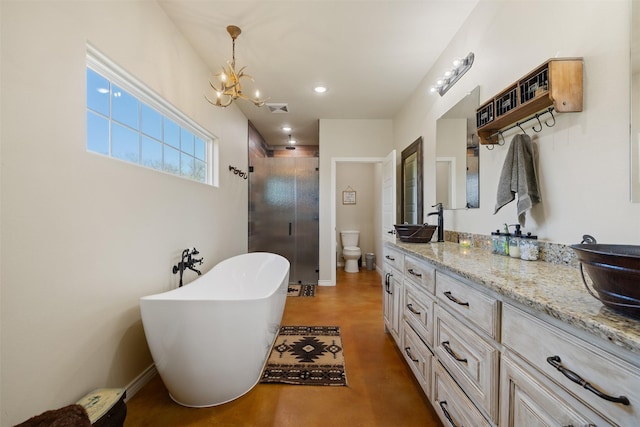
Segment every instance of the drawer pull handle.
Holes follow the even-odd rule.
[[[443,293],[448,299],[455,303],[459,305],[465,306],[469,306],[469,303],[467,302],[462,302],[453,296],[452,295],[450,291],[447,291]]]
[[[413,314],[417,315],[421,315],[421,312],[414,309],[412,304],[410,303],[406,305],[407,309],[413,313]]]
[[[445,401],[442,401],[438,402],[446,418],[453,427],[457,427],[447,409],[447,402]]]
[[[461,358],[451,349],[449,341],[445,341],[441,343],[447,353],[449,353],[453,358],[459,362],[466,363],[467,363],[467,359],[465,358]]]
[[[385,255],[385,258],[391,261],[395,261],[395,258],[389,255]]]
[[[557,369],[559,371],[566,377],[573,382],[581,386],[595,394],[599,397],[605,400],[626,405],[630,405],[629,399],[624,396],[617,397],[608,395],[597,389],[574,372],[562,366],[561,359],[559,356],[555,355],[547,358],[547,362]]]
[[[410,269],[409,267],[408,272],[411,274],[417,277],[422,277],[422,274],[420,273],[416,273],[411,267]]]
[[[405,352],[409,358],[410,359],[414,362],[418,362],[420,361],[416,358],[414,358],[414,357],[410,351],[410,347],[405,347]]]

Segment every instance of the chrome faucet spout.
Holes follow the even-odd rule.
[[[439,202],[432,206],[438,209],[435,211],[427,214],[427,217],[434,215],[438,216],[437,232],[437,236],[438,242],[444,242],[444,235],[443,206],[441,202]]]

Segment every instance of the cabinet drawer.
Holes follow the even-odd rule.
[[[573,397],[531,368],[525,368],[526,364],[515,360],[510,357],[503,357],[501,363],[500,411],[501,427],[539,426],[544,427],[571,426],[604,426],[609,424]]]
[[[420,336],[428,345],[433,346],[433,301],[430,297],[419,291],[409,282],[405,281],[404,308],[404,318],[417,332]]]
[[[487,413],[490,419],[497,423],[498,411],[498,402],[497,398],[498,390],[499,351],[441,307],[435,306],[434,335],[434,350],[438,358],[465,391],[469,397]]]
[[[384,247],[383,251],[384,257],[384,262],[388,265],[394,268],[400,272],[403,272],[403,266],[404,262],[403,261],[404,257],[402,253],[398,251],[388,247]]]
[[[437,271],[436,276],[436,294],[439,302],[460,315],[485,332],[493,339],[498,339],[499,321],[499,301],[492,297],[474,289],[468,285],[456,279]]]
[[[637,425],[640,418],[640,369],[599,348],[512,306],[505,304],[503,316],[503,343],[560,386],[610,421],[611,425],[626,426]],[[567,375],[578,381],[585,381],[596,390],[591,391],[569,379]],[[605,395],[618,400],[628,399],[628,404],[609,401]],[[558,368],[565,370],[564,375]]]
[[[431,398],[431,369],[433,356],[430,350],[421,340],[417,334],[410,325],[405,323],[403,330],[403,354],[414,375],[420,384],[427,397]]]
[[[434,361],[433,366],[433,393],[432,404],[445,426],[460,426],[489,427],[491,425],[483,416],[458,386],[445,370],[440,363]]]
[[[410,280],[420,288],[433,295],[435,291],[435,269],[430,265],[424,261],[420,261],[409,256],[405,256],[404,263],[404,277]]]

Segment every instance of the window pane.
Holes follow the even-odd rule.
[[[206,163],[203,162],[199,160],[195,160],[195,164],[194,179],[201,182],[206,182]]]
[[[162,141],[162,115],[158,112],[150,107],[142,103],[141,108],[141,128],[142,132],[158,140]]]
[[[194,154],[194,135],[190,132],[183,128],[181,128],[181,151],[190,154],[192,157]]]
[[[119,76],[123,85],[130,88],[131,92],[127,92],[113,82],[111,77],[105,77],[86,66],[86,84],[87,88],[86,103],[86,138],[87,150],[208,184],[210,165],[208,141],[195,136],[197,125],[192,125],[188,118],[173,113],[170,105],[148,96],[144,90],[138,90],[139,82],[132,82],[130,87],[126,76]],[[115,78],[118,74],[116,70],[109,70],[105,75]],[[184,128],[178,124],[184,122]],[[107,63],[100,66],[108,67]]]
[[[106,119],[89,111],[87,113],[87,149],[101,154],[108,155],[109,153],[109,121]]]
[[[194,158],[183,153],[182,152],[181,159],[181,175],[187,177],[193,178],[194,174]]]
[[[196,137],[195,140],[195,156],[196,158],[201,160],[206,161],[206,146],[205,142],[201,139]]]
[[[92,70],[87,67],[87,108],[95,111],[105,116],[109,117],[109,101],[110,85],[109,81]]]
[[[138,133],[115,123],[112,123],[112,157],[136,163],[138,163],[140,158],[139,149]]]
[[[179,139],[180,135],[180,129],[178,125],[165,117],[164,122],[164,140],[165,144],[168,144],[176,148],[180,149],[180,143]]]
[[[180,153],[179,151],[168,146],[164,144],[164,171],[172,173],[176,175],[180,175]]]
[[[142,144],[141,163],[145,166],[160,170],[162,170],[162,143],[149,138],[142,136]]]
[[[139,103],[137,99],[125,91],[113,84],[112,103],[112,119],[128,126],[134,129],[139,129],[139,113],[138,109]]]

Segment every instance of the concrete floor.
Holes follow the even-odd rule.
[[[348,387],[301,386],[274,384],[259,384],[244,396],[229,403],[215,407],[198,409],[182,407],[171,400],[160,378],[156,376],[127,403],[128,413],[125,426],[217,426],[340,427],[377,426],[381,427],[442,426],[390,336],[384,332],[382,312],[382,295],[381,278],[377,272],[363,270],[359,273],[345,273],[341,268],[337,273],[337,287],[317,287],[316,297],[288,297],[282,325],[336,325],[341,327]]]

